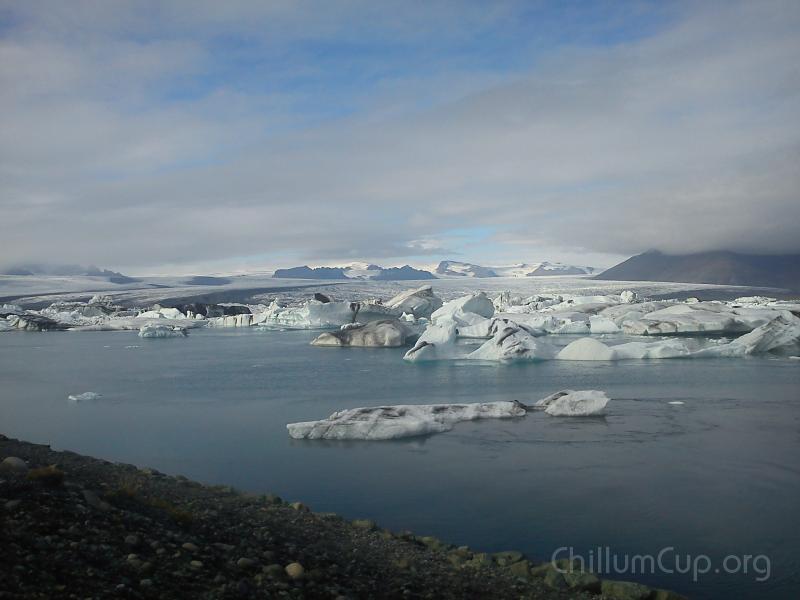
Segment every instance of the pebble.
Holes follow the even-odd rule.
[[[302,577],[305,571],[304,567],[298,562],[294,562],[289,564],[285,567],[285,571],[288,576],[293,579],[298,579]]]
[[[6,510],[11,511],[15,509],[21,504],[21,500],[17,499],[13,500],[11,500],[6,502],[4,506]]]
[[[147,578],[140,580],[139,585],[146,588],[151,587],[153,583],[151,579]]]
[[[251,568],[256,565],[256,561],[252,559],[243,557],[238,559],[237,563],[236,563],[238,567],[242,569],[246,569]]]
[[[182,548],[185,550],[192,552],[197,552],[199,549],[196,545],[190,542],[189,542],[182,544]]]
[[[138,546],[140,543],[140,539],[138,536],[134,535],[127,535],[124,540],[125,544],[134,547]]]
[[[190,566],[194,569],[199,569],[203,568],[203,564],[202,562],[197,560],[194,560],[190,562]]]
[[[304,504],[301,502],[294,502],[290,504],[290,507],[295,510],[301,512],[308,512],[310,511],[309,507]]]

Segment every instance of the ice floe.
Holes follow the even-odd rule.
[[[100,398],[101,394],[94,392],[86,392],[79,394],[72,394],[68,396],[68,400],[74,402],[81,402],[94,401]]]
[[[490,418],[504,418],[521,417],[527,414],[524,406],[514,400],[485,403],[425,405],[403,405],[348,409],[336,412],[323,420],[288,424],[287,429],[290,436],[296,439],[360,440],[386,440],[431,434],[448,431],[458,422]]]
[[[550,416],[599,416],[605,414],[605,408],[610,400],[605,392],[596,390],[584,390],[578,391],[564,390],[551,395],[535,403],[532,408],[542,410]]]

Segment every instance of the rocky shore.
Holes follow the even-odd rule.
[[[596,598],[672,600],[682,596],[633,583],[602,580],[593,574],[570,569],[568,564],[537,564],[518,552],[485,553],[405,532],[390,532],[367,520],[347,521],[334,514],[315,513],[299,502],[288,503],[276,496],[241,493],[228,487],[210,486],[125,464],[117,464],[0,436],[0,598],[520,598],[533,599]]]

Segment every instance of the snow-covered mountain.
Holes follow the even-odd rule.
[[[408,265],[387,268],[372,264],[362,263],[354,263],[343,266],[312,268],[308,266],[303,266],[276,270],[273,276],[275,278],[326,279],[356,279],[382,281],[435,279],[434,275],[428,271],[416,269]]]
[[[524,263],[507,266],[489,267],[469,263],[454,261],[441,261],[435,270],[436,276],[445,278],[456,277],[472,277],[476,278],[499,277],[513,277],[517,278],[539,276],[574,275],[591,275],[600,271],[592,267],[570,265],[559,263],[544,262],[534,263]]]

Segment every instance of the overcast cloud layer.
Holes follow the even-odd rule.
[[[604,264],[651,248],[679,252],[725,249],[761,252],[800,252],[800,2],[565,4],[560,5],[439,3],[244,3],[0,2],[0,233],[3,265],[34,261],[91,263],[136,271],[322,263],[363,258],[396,265],[450,257],[493,263],[550,258]]]

